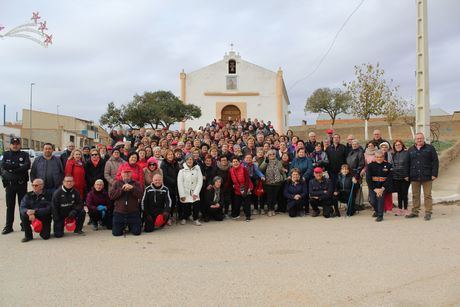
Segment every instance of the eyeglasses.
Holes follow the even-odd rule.
[[[99,156],[99,154],[91,154],[91,156]]]
[[[41,184],[32,184],[32,187],[37,187],[41,186]]]

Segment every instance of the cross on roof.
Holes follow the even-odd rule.
[[[230,43],[231,51],[233,51],[234,44],[232,43]]]

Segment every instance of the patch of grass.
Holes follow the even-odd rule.
[[[442,152],[443,151],[452,147],[455,142],[454,140],[449,140],[445,141],[435,141],[431,143],[434,146],[438,153]],[[414,140],[408,140],[404,141],[404,143],[406,146],[408,148],[413,145],[414,145]]]

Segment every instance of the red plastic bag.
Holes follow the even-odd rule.
[[[257,197],[261,197],[264,193],[263,185],[261,180],[259,180],[256,187],[254,191],[254,193]]]

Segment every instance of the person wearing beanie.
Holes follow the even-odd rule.
[[[193,210],[193,221],[196,226],[202,226],[199,220],[200,204],[200,193],[203,182],[203,176],[200,167],[195,162],[192,154],[187,154],[185,157],[183,167],[178,174],[177,185],[179,194],[180,204],[182,206],[181,213],[181,225],[185,225]]]

